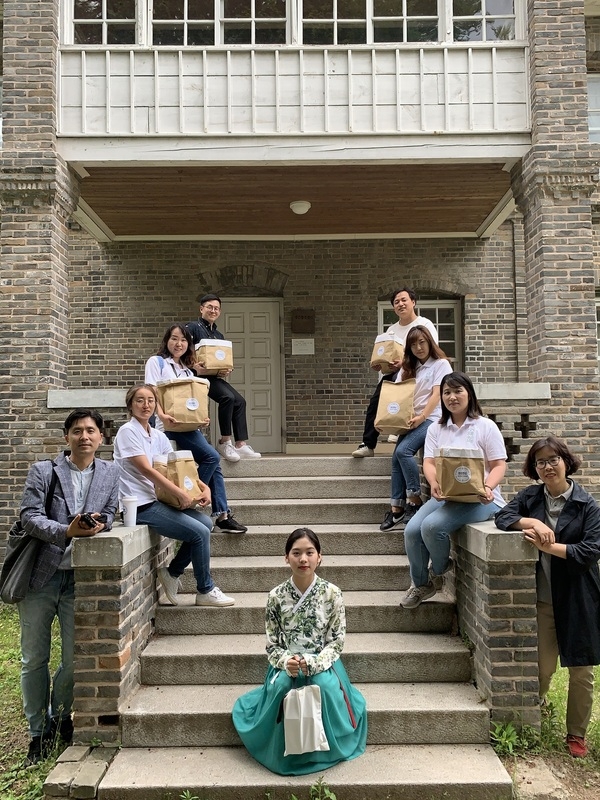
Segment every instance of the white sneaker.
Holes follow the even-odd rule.
[[[224,594],[216,585],[209,593],[197,593],[195,602],[196,606],[231,606],[235,604],[235,599]]]
[[[354,458],[373,457],[374,455],[374,450],[368,447],[362,442],[357,449],[351,453]]]
[[[158,569],[157,576],[159,581],[169,602],[173,605],[177,605],[177,596],[180,586],[180,579],[170,575],[167,568],[162,567]]]
[[[216,448],[217,450],[225,460],[232,462],[236,462],[240,460],[240,455],[232,443],[230,439],[222,443],[217,443]]]
[[[245,444],[240,447],[235,447],[235,451],[241,459],[252,459],[261,458],[261,453],[257,452],[248,444]]]
[[[397,443],[399,437],[397,436],[399,435],[390,434],[389,436],[388,434],[387,442],[390,443]]]
[[[436,594],[436,590],[431,582],[427,584],[419,587],[411,586],[400,601],[401,606],[408,609],[415,608],[420,605],[423,601],[432,597]]]

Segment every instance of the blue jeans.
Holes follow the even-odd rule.
[[[215,587],[209,570],[210,558],[210,535],[212,524],[208,516],[192,509],[178,510],[159,501],[155,501],[152,505],[137,513],[137,523],[148,525],[162,535],[182,542],[177,553],[169,565],[168,570],[173,577],[180,577],[188,565],[192,562],[198,593],[207,593]]]
[[[71,714],[73,699],[74,608],[74,570],[57,570],[50,580],[39,590],[29,591],[23,600],[18,603],[21,633],[21,686],[25,716],[28,720],[30,737],[39,736],[49,729],[52,718],[63,719]],[[52,623],[55,617],[59,619],[61,642],[61,661],[51,681],[49,667]]]
[[[440,501],[430,498],[408,522],[404,531],[405,548],[409,559],[411,579],[416,588],[428,584],[428,570],[430,558],[433,573],[441,576],[448,566],[450,550],[450,534],[466,524],[481,522],[492,518],[500,508],[494,503],[487,504]]]
[[[423,447],[428,429],[432,422],[431,420],[425,420],[422,424],[399,438],[392,457],[391,490],[391,506],[396,507],[403,507],[407,498],[421,495],[421,485],[418,465],[414,457],[418,450]]]
[[[229,512],[224,480],[220,464],[220,454],[208,442],[203,434],[198,430],[184,432],[175,432],[171,431],[165,432],[168,438],[176,442],[179,449],[190,450],[198,467],[198,474],[201,481],[209,486],[211,493],[211,501],[212,515],[217,516]]]

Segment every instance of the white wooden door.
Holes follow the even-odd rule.
[[[260,453],[282,453],[282,396],[281,361],[280,301],[261,298],[223,299],[219,328],[233,344],[234,369],[229,381],[246,398],[249,437],[248,442]],[[211,414],[212,442],[218,441],[217,413],[213,403]]]

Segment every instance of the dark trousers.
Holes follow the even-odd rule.
[[[207,376],[210,383],[208,396],[218,404],[218,417],[221,436],[233,437],[234,441],[247,441],[248,433],[246,417],[246,402],[242,395],[238,392],[224,379],[211,376]]]
[[[377,445],[379,433],[375,428],[375,421],[380,395],[382,381],[379,381],[375,390],[371,398],[366,412],[363,436],[362,441],[368,448],[375,449]],[[384,375],[382,380],[394,380],[397,373],[392,373],[388,375]]]

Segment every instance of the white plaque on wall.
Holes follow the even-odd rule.
[[[292,339],[292,355],[314,355],[315,351],[315,346],[314,344],[315,340],[311,338],[312,339]]]

